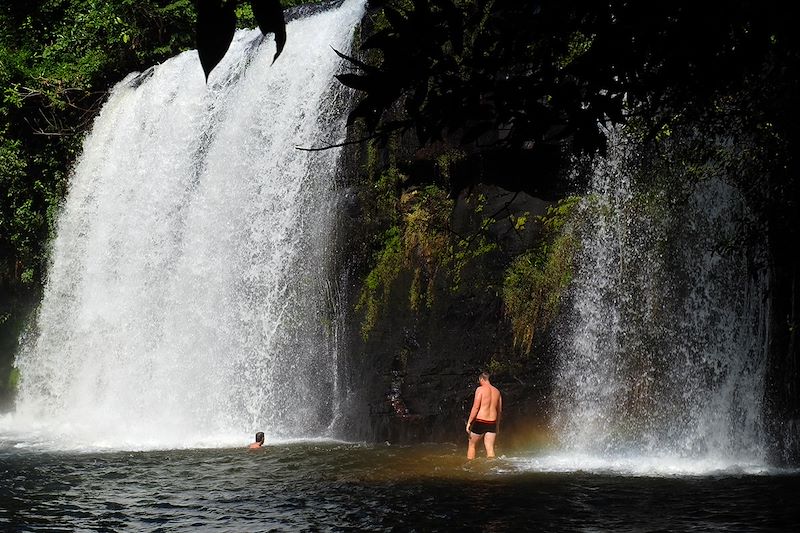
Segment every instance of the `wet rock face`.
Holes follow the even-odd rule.
[[[494,256],[488,256],[465,271],[461,289],[455,292],[445,283],[436,283],[431,308],[423,307],[416,311],[410,308],[408,297],[414,275],[407,269],[400,273],[391,288],[388,300],[366,340],[361,335],[361,315],[354,313],[346,325],[347,383],[349,394],[343,425],[345,436],[375,442],[406,443],[431,442],[463,442],[466,438],[464,426],[471,409],[479,372],[490,368],[492,359],[505,360],[513,350],[510,326],[504,316],[498,280],[502,280],[505,263]],[[510,438],[510,434],[528,431],[531,423],[540,424],[544,418],[542,405],[547,392],[546,357],[528,363],[523,371],[499,372],[491,380],[504,394],[503,438]],[[495,212],[530,213],[531,217],[542,213],[548,204],[525,194],[515,195],[497,187],[486,187],[480,192],[486,196],[485,210]],[[502,220],[492,229],[505,254],[530,246],[535,237],[524,232],[517,234]],[[456,231],[466,233],[474,229],[473,206],[462,196],[455,203],[452,223]],[[364,276],[351,275],[348,289],[351,309],[355,306]]]
[[[770,272],[769,331],[767,382],[767,429],[769,436],[771,461],[777,464],[800,465],[800,345],[798,341],[796,324],[800,321],[800,262],[794,255],[794,245],[788,244],[795,241],[796,237],[788,234],[775,239],[770,243],[774,266]]]
[[[451,440],[459,429],[463,432],[463,422],[470,406],[474,377],[492,349],[491,342],[496,339],[496,319],[476,326],[449,305],[441,303],[421,317],[409,309],[402,289],[411,283],[407,276],[399,280],[392,293],[400,294],[390,299],[387,312],[378,322],[366,341],[362,339],[358,325],[351,326],[350,343],[352,388],[360,399],[353,407],[361,413],[349,422],[360,437],[370,441],[400,443]]]

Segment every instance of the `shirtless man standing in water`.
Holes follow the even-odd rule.
[[[500,421],[502,409],[502,397],[500,391],[490,383],[489,374],[483,371],[478,378],[479,387],[475,391],[474,402],[466,426],[466,431],[469,436],[467,458],[471,460],[475,458],[477,442],[483,437],[488,458],[495,458],[494,444]]]

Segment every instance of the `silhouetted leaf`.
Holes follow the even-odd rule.
[[[369,77],[350,73],[348,74],[341,74],[335,76],[341,83],[348,87],[358,90],[365,91],[369,91],[375,86],[377,82]]]
[[[377,32],[369,37],[362,43],[361,48],[362,50],[377,49],[385,49],[389,47],[393,41],[396,41],[397,39],[393,32],[387,29],[382,30]]]
[[[235,3],[221,0],[197,0],[197,48],[200,61],[207,81],[210,73],[224,56],[229,47],[236,29]]]
[[[381,71],[375,67],[367,64],[353,57],[347,55],[340,52],[334,48],[332,48],[337,55],[342,58],[356,66],[360,69],[367,73],[377,73]]]
[[[274,33],[276,46],[276,52],[273,59],[273,63],[282,52],[286,41],[286,25],[280,0],[250,0],[254,16],[263,34]]]

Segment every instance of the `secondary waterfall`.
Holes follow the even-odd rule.
[[[573,288],[573,309],[564,325],[555,385],[554,427],[564,451],[589,461],[631,464],[655,461],[653,468],[681,468],[692,462],[705,464],[698,468],[721,468],[734,464],[765,464],[763,406],[766,345],[764,307],[766,284],[763,268],[758,268],[764,249],[742,243],[742,225],[751,222],[740,193],[719,173],[681,190],[669,190],[648,185],[637,185],[631,175],[636,158],[626,152],[625,143],[616,139],[607,158],[595,167],[589,194],[583,208],[582,245]]]
[[[257,30],[238,30],[229,51],[205,84],[196,51],[185,52],[142,74],[133,74],[115,87],[84,144],[58,224],[44,296],[36,323],[16,360],[21,376],[14,425],[41,429],[43,440],[79,446],[146,448],[245,444],[258,429],[271,438],[299,438],[324,435],[335,416],[339,397],[329,281],[333,234],[337,150],[310,152],[295,149],[343,140],[346,99],[333,76],[343,65],[331,47],[347,53],[364,8],[364,0],[348,0],[339,7],[288,23],[287,46],[273,65],[274,41]]]

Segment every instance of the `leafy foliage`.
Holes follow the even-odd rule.
[[[524,353],[530,352],[535,337],[543,333],[557,315],[566,290],[572,279],[575,258],[579,247],[576,224],[576,207],[582,202],[580,197],[573,196],[564,199],[554,206],[549,207],[546,215],[538,217],[546,236],[537,247],[515,258],[506,271],[503,288],[503,299],[506,316],[510,319],[514,336],[514,344]]]
[[[375,254],[373,266],[366,277],[356,308],[364,313],[362,324],[362,336],[366,338],[377,322],[381,312],[390,305],[390,295],[402,273],[406,273],[410,278],[407,299],[408,308],[417,313],[433,306],[437,293],[444,291],[459,292],[462,288],[462,273],[477,260],[496,250],[498,245],[487,236],[487,229],[495,222],[492,218],[482,217],[481,227],[468,236],[460,235],[452,229],[451,219],[455,202],[444,190],[434,185],[409,189],[396,196],[398,188],[405,178],[393,166],[378,180],[384,190],[383,201],[377,202],[379,210],[383,212],[385,221],[391,221]],[[483,204],[478,200],[478,215]]]
[[[190,46],[194,14],[191,0],[163,1],[120,0],[113,2],[98,2],[94,0],[50,0],[42,2],[10,2],[0,8],[0,80],[3,90],[0,106],[0,276],[4,293],[20,283],[34,287],[40,282],[45,258],[43,252],[60,200],[64,194],[70,165],[77,154],[82,137],[104,100],[107,88],[132,70],[138,70]]]
[[[359,119],[380,139],[396,129],[415,131],[422,144],[448,137],[479,150],[498,144],[509,150],[543,150],[555,144],[576,152],[593,152],[606,146],[601,125],[627,121],[633,116],[641,117],[653,136],[674,119],[700,115],[738,87],[772,67],[776,50],[797,52],[797,40],[778,1],[694,2],[682,0],[654,5],[625,1],[591,2],[575,0],[383,0],[377,31],[360,46],[370,60],[350,59],[355,72],[339,75],[339,81],[363,94],[350,116],[351,123]],[[389,112],[398,102],[405,112],[401,118]]]
[[[451,239],[449,232],[449,218],[454,204],[443,191],[433,186],[420,190],[411,190],[402,195],[396,207],[400,216],[397,224],[393,225],[385,232],[382,246],[376,255],[375,265],[367,276],[357,307],[364,310],[365,316],[362,325],[362,334],[366,337],[375,324],[381,308],[386,308],[394,282],[402,271],[407,270],[412,273],[412,282],[408,297],[409,306],[414,310],[419,310],[421,306],[431,307],[434,295],[434,284],[441,269],[446,262],[445,254]],[[392,168],[384,178],[393,181],[398,180],[397,171]]]

